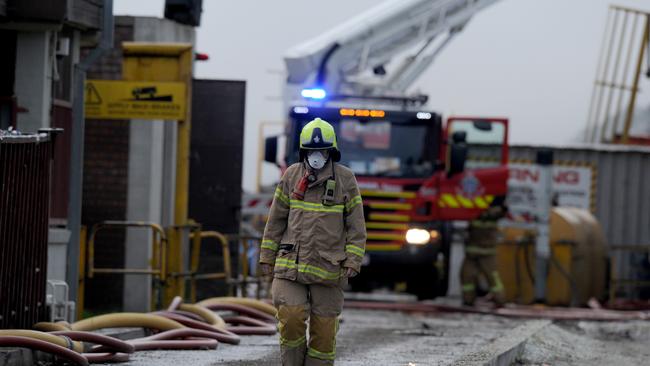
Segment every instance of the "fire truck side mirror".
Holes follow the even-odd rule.
[[[273,136],[265,138],[264,160],[275,165],[278,165],[277,161],[278,145],[278,136]]]
[[[452,134],[452,141],[450,145],[449,155],[448,176],[450,177],[458,173],[463,172],[467,156],[468,149],[466,141],[466,131],[457,131]]]

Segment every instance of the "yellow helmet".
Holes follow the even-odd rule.
[[[340,152],[338,148],[335,130],[334,129],[331,124],[319,118],[315,118],[304,126],[300,135],[300,156],[301,160],[304,158],[305,150],[327,149],[330,150],[330,156],[333,161],[340,161]]]

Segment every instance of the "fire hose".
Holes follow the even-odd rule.
[[[126,362],[130,361],[130,354],[116,353],[118,354],[112,353],[84,353],[83,356],[87,359],[89,363],[96,363],[119,362]]]
[[[243,316],[233,316],[225,319],[227,323],[236,326],[229,326],[227,329],[232,332],[239,335],[274,335],[277,331],[275,326],[264,322],[260,320],[249,317]]]
[[[200,322],[204,322],[205,320],[201,317],[193,313],[185,311],[177,310],[171,311],[171,313],[172,313],[186,317]]]
[[[211,299],[212,305],[205,306],[201,305],[197,305],[183,304],[181,297],[175,297],[168,308],[168,311],[158,312],[155,314],[168,317],[186,326],[210,331],[214,331],[213,327],[219,329],[228,331],[232,335],[274,335],[277,331],[275,326],[268,323],[275,323],[275,319],[267,313],[271,311],[269,305],[257,300],[248,299],[235,302],[244,302],[248,305],[241,305],[237,303],[229,303],[234,298],[215,298]],[[236,317],[231,317],[229,321],[232,325],[226,325],[226,322],[213,310],[226,310],[253,316],[249,317],[240,316]],[[202,322],[196,323],[196,316],[186,316],[187,311],[202,318]],[[226,303],[219,303],[221,299],[225,299]],[[267,309],[266,312],[259,310],[259,308]],[[207,322],[211,327],[205,327]],[[249,307],[254,304],[257,308]]]
[[[215,303],[205,306],[205,307],[213,311],[233,311],[238,313],[244,315],[261,320],[265,322],[275,324],[276,320],[274,316],[268,314],[268,313],[260,311],[256,309],[241,305],[232,303]]]
[[[57,331],[55,332],[49,333],[60,336],[66,336],[73,340],[87,342],[101,345],[107,347],[110,351],[129,354],[135,352],[135,348],[130,344],[119,339],[96,333],[81,331]]]
[[[235,345],[240,343],[241,341],[239,336],[225,329],[220,329],[206,323],[198,321],[176,314],[172,312],[164,311],[154,312],[153,314],[164,317],[177,322],[187,327],[212,332],[218,335],[216,339],[222,342]]]
[[[179,310],[189,312],[197,315],[204,319],[207,323],[215,327],[222,329],[226,328],[226,323],[219,315],[208,309],[202,306],[187,304],[182,304],[179,306]]]
[[[160,330],[163,331],[173,329],[183,328],[183,325],[171,319],[153,314],[131,313],[116,313],[97,316],[79,321],[72,324],[72,330],[87,331],[95,330],[105,328],[138,327]]]
[[[88,359],[79,353],[51,342],[35,338],[20,336],[0,336],[0,347],[23,347],[48,353],[56,355],[56,356],[67,360],[73,362],[78,365],[87,366],[89,365]]]
[[[219,342],[238,344],[242,341],[239,335],[271,335],[276,333],[274,316],[276,312],[274,307],[258,300],[227,297],[209,299],[197,304],[183,304],[182,298],[176,297],[166,311],[150,313],[121,313],[101,315],[79,321],[71,325],[63,322],[53,323],[43,322],[35,324],[34,328],[43,331],[25,330],[0,330],[0,344],[24,347],[51,353],[80,365],[87,365],[88,363],[127,362],[131,353],[142,350],[167,349],[216,349]],[[123,327],[138,327],[150,329],[160,332],[148,337],[126,341],[91,332],[98,329]],[[227,311],[237,314],[224,319],[215,311]],[[83,341],[94,345],[85,354]]]
[[[262,301],[254,299],[231,297],[214,297],[201,301],[196,304],[202,306],[209,308],[212,304],[236,304],[246,306],[263,312],[274,317],[276,316],[277,311],[275,307]]]
[[[38,331],[17,329],[9,329],[5,330],[0,330],[0,336],[15,336],[33,339],[35,339],[57,345],[61,347],[75,351],[79,353],[83,352],[83,347],[82,343],[74,341],[67,337],[63,336],[59,336],[52,334]]]
[[[68,326],[67,326],[61,323],[42,322],[36,323],[33,327],[34,330],[45,332],[49,332],[62,331],[70,330],[69,323]]]
[[[203,349],[216,349],[219,343],[217,340],[211,339],[193,339],[191,340],[158,340],[142,341],[134,340],[132,343],[137,351],[150,350],[180,350]]]

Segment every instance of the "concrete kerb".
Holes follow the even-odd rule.
[[[521,325],[515,328],[508,334],[499,338],[475,352],[466,355],[453,362],[453,365],[464,366],[507,366],[513,364],[523,353],[527,340],[540,331],[553,323],[549,320],[534,320]]]

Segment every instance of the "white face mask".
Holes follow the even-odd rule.
[[[307,157],[308,163],[312,168],[317,170],[323,168],[327,161],[327,156],[324,152],[320,151],[313,151],[308,153]]]

